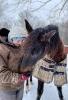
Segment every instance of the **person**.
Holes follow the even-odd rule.
[[[11,34],[8,35],[9,41],[9,42],[13,44],[18,47],[19,46],[21,46],[22,42],[24,42],[25,37],[26,38],[25,34],[21,35],[23,34],[12,34],[10,35]]]
[[[22,76],[22,74],[15,72],[8,68],[8,64],[9,65],[12,67],[11,65],[13,64],[8,62],[11,60],[12,60],[15,55],[14,53],[16,52],[17,54],[16,50],[15,52],[13,48],[12,50],[11,47],[12,45],[13,47],[14,48],[14,46],[17,47],[19,47],[24,39],[26,37],[23,35],[18,33],[14,34],[11,34],[11,36],[9,30],[6,34],[5,29],[2,29],[0,32],[0,100],[22,100],[23,94],[24,85],[24,81],[26,78]],[[12,55],[9,57],[9,55],[10,51]],[[8,38],[8,42],[7,40]]]
[[[1,29],[0,30],[0,40],[3,41],[1,40],[6,41],[8,40],[8,35],[10,31],[11,30],[5,29],[7,28],[3,28]]]

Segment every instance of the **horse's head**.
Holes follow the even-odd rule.
[[[55,29],[48,31],[48,27],[42,28],[32,29],[32,28],[28,22],[26,21],[28,20],[25,20],[26,26],[27,32],[28,30],[28,37],[24,40],[23,51],[23,57],[22,64],[26,69],[28,66],[28,69],[31,65],[31,67],[40,59],[46,54],[47,54],[48,50],[48,47],[50,40],[56,32],[56,30]]]

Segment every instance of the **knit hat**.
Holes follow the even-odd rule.
[[[8,35],[8,41],[11,42],[12,42],[13,39],[16,39],[14,40],[18,39],[22,39],[28,36],[26,29],[21,27],[13,27],[10,31]]]
[[[8,33],[11,31],[5,28],[1,28],[3,29],[0,29],[0,36],[7,36],[8,38]]]

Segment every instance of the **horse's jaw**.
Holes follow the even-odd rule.
[[[21,64],[23,67],[34,66],[38,60],[40,60],[43,56],[43,51],[41,51],[37,54],[33,54],[35,55],[28,54],[28,56],[24,55],[26,56],[22,57],[22,63]]]

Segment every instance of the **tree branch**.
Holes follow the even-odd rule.
[[[51,1],[53,0],[49,0],[47,1],[43,3],[45,4],[43,4],[39,7],[33,10],[30,11],[33,12],[34,12],[40,9],[45,6],[45,5]]]
[[[65,1],[60,10],[59,15],[60,15],[65,6],[68,1],[68,0],[65,0]]]

